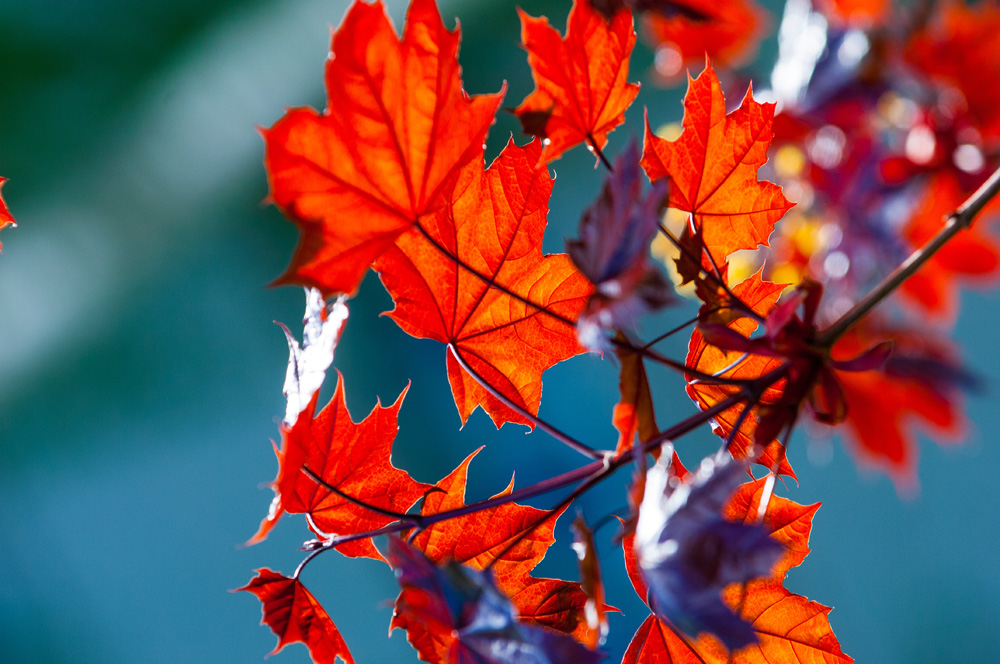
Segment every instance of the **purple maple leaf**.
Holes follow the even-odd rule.
[[[717,463],[705,459],[699,470],[682,482],[671,481],[668,466],[662,461],[670,456],[661,454],[661,460],[648,471],[636,529],[635,546],[641,572],[649,588],[648,603],[658,616],[692,637],[706,631],[719,638],[731,651],[758,642],[752,626],[732,612],[722,601],[721,592],[726,585],[768,575],[785,549],[762,526],[731,522],[721,515],[722,508],[745,476],[746,466],[732,461]]]

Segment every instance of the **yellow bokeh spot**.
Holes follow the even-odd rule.
[[[806,162],[805,154],[796,146],[788,144],[781,147],[776,151],[773,160],[773,166],[777,175],[783,178],[794,178],[799,176],[805,168]]]
[[[761,266],[761,258],[759,250],[740,250],[730,255],[727,260],[728,264],[728,274],[727,274],[729,285],[732,286],[741,282],[756,272]]]
[[[799,218],[800,222],[791,234],[790,239],[800,254],[810,257],[812,256],[823,248],[821,233],[822,224],[814,217],[802,216]]]
[[[656,129],[655,134],[657,136],[668,141],[675,141],[681,134],[683,130],[683,126],[679,121],[662,125]]]
[[[786,292],[798,285],[805,276],[802,270],[796,265],[786,263],[779,265],[772,270],[770,276],[770,281],[779,284],[787,284]]]

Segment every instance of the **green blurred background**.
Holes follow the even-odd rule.
[[[270,445],[284,407],[281,389],[287,355],[277,319],[297,329],[304,301],[300,289],[265,287],[284,268],[296,240],[295,230],[264,199],[263,144],[254,127],[271,125],[288,105],[324,106],[321,75],[331,27],[340,22],[347,0],[171,0],[1,0],[0,16],[0,174],[11,178],[3,192],[21,227],[3,232],[0,292],[0,663],[259,662],[275,643],[252,596],[228,594],[264,565],[291,574],[308,533],[301,518],[286,518],[264,544],[240,549],[267,510],[276,463]],[[920,493],[904,500],[882,474],[859,471],[841,445],[793,443],[789,454],[802,482],[781,492],[802,503],[825,502],[815,521],[812,556],[789,576],[789,589],[836,608],[830,618],[845,651],[864,663],[994,661],[1000,648],[1000,572],[996,569],[1000,521],[992,500],[1000,460],[993,434],[1000,424],[993,396],[1000,360],[994,331],[998,294],[966,294],[956,335],[972,366],[987,378],[987,391],[970,401],[968,442],[947,449],[921,444]],[[470,500],[494,494],[516,469],[518,487],[573,467],[581,460],[544,435],[509,427],[498,434],[480,411],[462,431],[447,389],[442,345],[408,338],[380,314],[391,304],[371,275],[355,301],[335,363],[345,376],[348,404],[359,420],[379,398],[389,403],[411,379],[393,459],[420,480],[433,483],[479,445],[487,446],[472,465]],[[303,577],[339,625],[358,663],[416,661],[401,632],[385,639],[396,587],[387,567],[329,554],[313,563]],[[532,88],[512,3],[441,0],[446,23],[462,18],[465,85],[471,93],[493,92],[508,80],[507,107],[517,104]],[[612,357],[582,356],[548,371],[541,414],[572,433],[611,446],[617,370]],[[590,155],[580,148],[554,164],[557,180],[545,249],[558,252],[602,180]],[[645,611],[626,581],[610,525],[599,532],[610,598],[625,614],[611,617],[610,661],[618,660]],[[656,375],[661,425],[693,412],[675,377]],[[680,119],[680,91],[645,86],[640,98],[655,123]],[[624,475],[589,494],[579,505],[591,522],[622,506]],[[576,577],[565,517],[539,574]],[[563,27],[569,1],[524,1],[521,6]],[[642,113],[637,105],[611,140],[612,155],[640,132]],[[707,433],[681,441],[681,454],[693,460],[718,443]],[[487,159],[494,157],[516,126],[507,115],[491,131]],[[652,55],[640,46],[633,61],[632,79],[645,79]],[[774,52],[773,36],[752,73],[765,82]],[[309,659],[297,644],[274,660],[291,664]],[[675,311],[646,324],[653,331],[688,313]],[[400,26],[403,3],[392,2],[391,12]]]

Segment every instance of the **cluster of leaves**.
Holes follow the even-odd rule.
[[[827,50],[795,88],[779,89],[778,72],[801,55],[787,38],[775,72],[784,113],[746,93],[739,107],[727,113],[723,77],[711,67],[736,65],[754,51],[766,20],[751,0],[721,4],[690,0],[574,0],[563,35],[544,19],[519,13],[535,89],[514,111],[532,140],[521,146],[512,139],[488,168],[483,143],[505,94],[468,95],[458,65],[459,31],[446,29],[434,0],[412,0],[402,35],[397,37],[381,3],[356,0],[334,34],[326,70],[327,110],[291,109],[264,134],[271,200],[301,229],[300,243],[281,282],[306,286],[307,304],[302,345],[287,330],[290,353],[274,501],[252,542],[262,541],[284,513],[303,513],[316,539],[306,543],[309,554],[290,577],[264,568],[242,589],[257,595],[280,648],[301,640],[319,664],[354,660],[329,615],[299,579],[303,568],[325,550],[387,562],[401,584],[391,628],[402,628],[424,662],[598,662],[609,611],[592,532],[580,517],[574,525],[581,580],[544,579],[531,574],[554,541],[555,522],[579,496],[626,464],[638,468],[621,537],[627,571],[651,614],[635,634],[623,662],[849,662],[830,627],[827,608],[784,589],[784,574],[806,558],[814,506],[805,507],[772,495],[777,475],[795,476],[784,449],[805,414],[819,427],[845,423],[867,459],[884,465],[902,485],[912,479],[913,462],[907,422],[914,414],[950,433],[959,429],[955,388],[969,380],[950,349],[880,303],[897,290],[927,314],[953,313],[955,280],[999,271],[1000,251],[978,227],[960,236],[1000,188],[998,175],[959,207],[995,164],[998,133],[989,87],[968,72],[971,63],[989,77],[1000,60],[954,46],[1000,17],[992,3],[977,11],[946,3],[938,14],[896,15],[886,2],[821,2]],[[342,375],[330,402],[316,415],[318,396],[347,316],[347,303],[371,267],[395,302],[390,316],[406,334],[446,343],[446,371],[461,422],[481,407],[499,427],[509,422],[542,430],[590,459],[575,470],[476,503],[465,500],[471,454],[435,485],[420,483],[390,461],[403,394],[356,424],[347,410]],[[610,350],[619,359],[621,398],[611,417],[620,437],[612,450],[586,444],[538,418],[544,370],[587,350]],[[689,80],[680,132],[671,141],[655,132],[647,116],[644,147],[627,146],[613,165],[602,152],[640,90],[628,81],[637,15],[658,50],[658,76],[668,79],[686,63],[706,62],[703,73]],[[607,167],[606,181],[564,254],[541,253],[553,182],[547,164],[583,144]],[[649,361],[678,371],[699,412],[665,429],[656,424],[646,365]],[[637,320],[678,300],[650,248],[701,306],[698,315],[649,342],[638,341]],[[674,452],[671,441],[709,423],[723,444],[690,474]],[[662,355],[655,344],[694,325],[684,362]],[[789,4],[781,31],[790,31],[820,15],[801,2]],[[546,511],[521,502],[562,488],[564,497]],[[742,484],[753,464],[764,466],[765,476]],[[785,186],[757,179],[762,168]],[[906,87],[895,82],[900,69],[909,72]],[[874,268],[901,263],[892,275]],[[904,280],[923,265],[918,282]],[[387,555],[375,544],[387,536]]]

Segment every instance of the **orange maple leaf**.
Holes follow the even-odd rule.
[[[654,135],[647,119],[642,165],[652,182],[668,177],[671,184],[668,206],[692,213],[694,226],[717,265],[722,266],[729,254],[742,249],[755,249],[761,244],[766,245],[775,224],[793,204],[785,199],[779,186],[769,182],[757,182],[757,171],[767,160],[766,152],[771,141],[774,103],[756,103],[749,88],[740,107],[727,115],[721,85],[710,64],[706,63],[706,70],[697,79],[690,79],[684,103],[683,131],[676,141],[668,141]]]
[[[374,263],[396,306],[389,314],[409,335],[448,343],[447,370],[454,398],[463,424],[477,406],[482,406],[499,428],[505,421],[534,425],[482,386],[481,381],[523,410],[536,414],[540,405],[542,373],[557,362],[584,351],[577,341],[575,323],[593,288],[565,254],[543,256],[541,246],[553,181],[546,168],[535,168],[542,151],[538,140],[522,148],[511,142],[485,173],[479,165],[468,165],[447,207],[398,238],[395,245]]]
[[[261,568],[250,582],[236,591],[252,592],[262,603],[263,618],[261,624],[267,624],[279,639],[271,655],[278,653],[289,643],[301,642],[307,645],[314,664],[334,664],[338,657],[347,664],[355,663],[340,633],[322,606],[297,578],[289,578],[266,568]]]
[[[643,31],[646,39],[667,52],[658,55],[657,70],[668,79],[680,73],[685,65],[696,64],[707,56],[722,66],[735,67],[744,64],[754,56],[768,24],[767,15],[753,0],[728,0],[722,3],[711,0],[676,0],[672,3],[684,9],[667,13],[651,11],[645,13]]]
[[[390,407],[383,407],[379,401],[365,420],[355,424],[347,410],[343,378],[338,371],[338,382],[332,399],[314,420],[315,398],[292,427],[282,426],[282,448],[275,450],[279,460],[279,471],[274,487],[277,494],[277,511],[261,523],[261,531],[270,530],[282,512],[309,514],[310,526],[323,537],[328,533],[344,535],[371,531],[398,520],[384,513],[404,514],[431,487],[413,480],[406,472],[393,466],[390,459],[392,443],[396,435],[398,413],[408,387]],[[384,560],[369,538],[343,543],[336,547],[343,555]],[[327,486],[319,484],[305,469],[319,477]],[[361,504],[384,511],[379,513]]]
[[[453,560],[478,570],[492,568],[499,591],[510,597],[523,622],[534,623],[581,637],[587,632],[587,622],[583,615],[587,598],[578,583],[552,579],[541,579],[530,576],[530,572],[544,557],[548,549],[554,542],[554,524],[562,512],[552,515],[543,510],[512,503],[506,503],[435,523],[420,532],[410,542],[435,563]],[[430,515],[464,507],[468,467],[478,450],[467,457],[454,471],[437,483],[424,499],[421,514]],[[511,484],[499,495],[506,495],[514,488]],[[398,626],[394,617],[393,627]]]
[[[736,379],[755,379],[779,367],[782,360],[761,355],[746,355],[738,351],[720,349],[708,343],[700,330],[696,328],[690,338],[686,364],[705,374],[718,374],[722,377]],[[755,447],[754,433],[758,419],[759,405],[751,406],[744,415],[745,405],[736,405],[713,417],[713,431],[722,438],[733,437],[729,449],[736,459],[752,458]],[[759,271],[731,289],[733,294],[762,317],[767,317],[785,286],[761,280]],[[703,411],[741,391],[739,386],[713,383],[688,377],[687,393]],[[769,468],[780,459],[779,473],[795,477],[778,440],[768,443],[756,462]],[[727,323],[728,328],[744,336],[749,336],[757,327],[757,322],[744,316]],[[781,399],[783,379],[763,392],[759,404],[775,404]],[[732,433],[738,422],[738,430]]]
[[[568,17],[565,39],[549,24],[546,17],[535,18],[518,9],[522,24],[522,43],[526,50],[536,88],[515,110],[526,132],[548,139],[542,157],[546,163],[557,159],[567,150],[586,140],[598,150],[606,146],[608,133],[624,122],[624,113],[638,94],[639,85],[627,82],[629,59],[635,43],[632,14],[626,9],[618,9],[609,20],[591,6],[590,0],[575,0]]]
[[[765,664],[778,661],[799,664],[847,664],[853,660],[842,652],[828,620],[829,608],[787,591],[781,584],[787,570],[801,563],[809,552],[808,543],[813,517],[820,504],[802,506],[790,500],[772,495],[761,522],[772,538],[786,546],[786,552],[775,565],[769,578],[755,580],[745,584],[732,584],[723,591],[723,600],[742,618],[751,624],[759,639],[756,644],[731,652],[714,636],[703,634],[695,639],[688,638],[654,615],[649,616],[636,632],[624,656],[623,664]],[[758,523],[758,511],[765,484],[764,479],[741,484],[722,511],[725,518],[733,522]],[[640,574],[634,548],[634,536],[628,535],[623,540],[626,568],[637,594],[646,602],[646,586]]]
[[[443,205],[461,167],[482,160],[484,139],[504,93],[469,97],[463,90],[457,56],[460,34],[445,28],[434,0],[412,0],[402,40],[397,37],[380,0],[372,4],[356,0],[333,36],[326,72],[327,108],[321,115],[308,108],[294,108],[264,133],[271,200],[300,228],[301,237],[289,268],[277,283],[299,283],[319,288],[325,294],[354,293],[371,262],[423,216]]]

